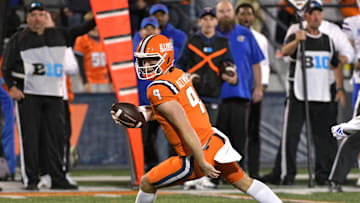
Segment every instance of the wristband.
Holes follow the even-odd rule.
[[[139,106],[138,109],[140,113],[142,113],[145,119],[145,121],[148,121],[146,109],[146,105],[141,105],[143,106]]]

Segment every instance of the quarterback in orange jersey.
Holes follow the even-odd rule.
[[[206,176],[213,178],[220,176],[242,191],[247,193],[259,202],[276,203],[281,201],[269,188],[258,180],[254,180],[244,173],[236,162],[240,160],[241,156],[232,148],[228,138],[216,128],[212,128],[205,107],[195,91],[193,86],[183,71],[174,67],[173,68],[174,56],[173,46],[169,39],[162,35],[151,35],[144,38],[140,43],[134,55],[136,59],[135,65],[137,74],[140,79],[154,81],[148,85],[147,95],[152,108],[139,107],[139,110],[143,112],[147,120],[156,119],[161,125],[169,141],[175,149],[178,155],[169,158],[153,168],[141,178],[139,191],[136,199],[136,203],[143,203],[154,202],[156,198],[156,192],[158,188],[184,183],[186,181]],[[113,113],[112,112],[115,121],[119,123]]]

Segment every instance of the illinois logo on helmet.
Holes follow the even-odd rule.
[[[149,35],[142,40],[138,46],[137,51],[134,53],[135,59],[136,57],[135,66],[138,78],[144,80],[151,80],[160,75],[165,73],[173,66],[174,60],[174,51],[172,42],[168,38],[163,35]]]

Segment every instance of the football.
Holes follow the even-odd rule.
[[[224,73],[225,74],[226,74],[231,77],[235,76],[234,75],[234,71],[236,71],[236,67],[235,64],[234,64],[231,62],[227,61],[223,61],[220,66],[219,68],[220,72],[220,75]]]
[[[124,126],[128,128],[139,128],[143,126],[146,122],[144,117],[142,113],[138,111],[138,107],[136,105],[129,103],[122,102],[118,103],[112,104],[111,111],[115,112],[115,116],[117,117],[119,122]]]

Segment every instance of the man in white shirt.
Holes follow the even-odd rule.
[[[319,28],[320,32],[324,33],[330,36],[334,43],[335,48],[339,53],[339,58],[342,64],[348,63],[352,61],[354,57],[354,50],[351,45],[350,41],[347,38],[345,34],[341,29],[340,27],[335,24],[325,20],[322,20],[321,24]],[[299,30],[299,24],[292,24],[287,31],[285,38]],[[303,21],[303,27],[306,27],[307,23],[306,21]]]
[[[259,178],[259,166],[260,144],[260,127],[262,100],[258,102],[251,101],[251,104],[249,116],[248,137],[248,145],[247,149],[248,157],[248,170],[250,177],[255,178]],[[265,59],[260,62],[263,89],[264,91],[269,83],[269,78],[270,72],[268,50],[268,41],[265,36],[260,33],[256,31],[251,27],[254,22],[255,16],[255,11],[252,5],[247,3],[242,3],[236,8],[236,12],[237,18],[239,24],[250,29],[256,40],[260,48],[264,55]]]

